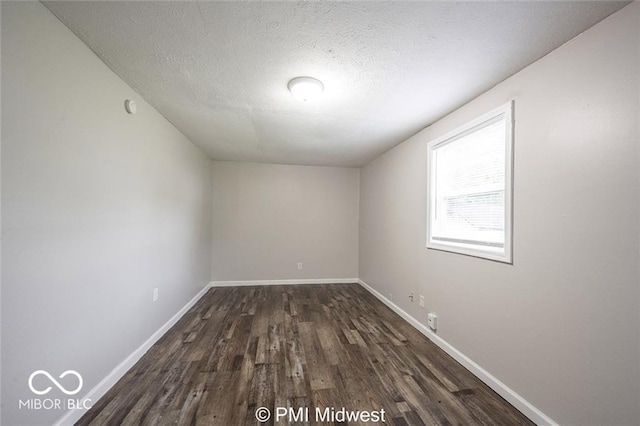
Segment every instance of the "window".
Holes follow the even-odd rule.
[[[427,248],[442,250],[511,263],[512,186],[513,106],[511,102],[428,144]]]

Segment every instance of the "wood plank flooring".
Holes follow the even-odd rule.
[[[529,420],[378,300],[357,284],[330,284],[256,287],[231,287],[211,289],[123,378],[80,419],[77,425],[257,425],[256,410],[260,407],[267,407],[273,414],[266,424],[360,424],[356,422],[332,422],[326,417],[316,418],[316,407],[325,415],[327,409],[376,412],[385,411],[385,425],[532,425]],[[274,421],[276,407],[308,408],[308,422],[302,417]]]

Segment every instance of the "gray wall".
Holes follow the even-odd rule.
[[[214,161],[213,170],[213,198],[216,204],[213,214],[213,248],[212,277],[214,281],[342,278],[354,278],[358,276],[358,210],[359,168],[321,167],[225,162]],[[303,270],[297,270],[297,262],[303,262]]]
[[[559,423],[577,425],[622,425],[639,424],[640,378],[639,175],[640,3],[634,3],[367,165],[361,170],[360,231],[360,278],[385,295],[393,293],[395,303],[424,324],[428,310],[439,314],[439,335]],[[425,248],[426,142],[441,135],[515,98],[515,131],[514,266]],[[426,297],[425,311],[409,301],[408,295],[411,290]]]
[[[80,398],[200,291],[210,281],[211,208],[211,161],[119,78],[40,3],[2,3],[2,345],[3,425],[50,424],[64,412],[18,410],[18,399],[34,398],[26,384],[31,372],[42,368],[56,375],[70,368],[82,373],[85,383]],[[137,115],[126,115],[122,104],[126,98],[133,98],[139,106]],[[159,301],[152,304],[152,288],[159,287]],[[66,396],[55,389],[45,397],[60,398]]]

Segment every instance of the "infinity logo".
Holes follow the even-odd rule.
[[[34,388],[33,383],[33,379],[38,375],[44,375],[60,390],[67,395],[73,395],[78,393],[81,389],[83,385],[83,380],[80,374],[73,370],[68,370],[62,373],[59,377],[61,379],[69,375],[73,375],[77,378],[79,382],[78,386],[75,390],[69,391],[65,388],[52,376],[46,371],[42,370],[37,370],[30,375],[28,382],[29,387],[34,394],[40,395],[44,395],[51,391],[52,387],[50,386],[45,389],[41,391]]]

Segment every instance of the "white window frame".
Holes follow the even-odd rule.
[[[513,163],[514,101],[510,102],[434,140],[427,143],[427,225],[426,248],[456,253],[512,264],[512,240],[513,208],[512,202],[513,198]],[[432,186],[435,182],[435,169],[432,165],[435,150],[483,128],[488,121],[494,120],[500,116],[504,118],[506,131],[505,140],[505,238],[504,251],[501,253],[480,248],[482,246],[453,242],[434,241],[431,234],[432,224],[435,220],[436,193]]]

